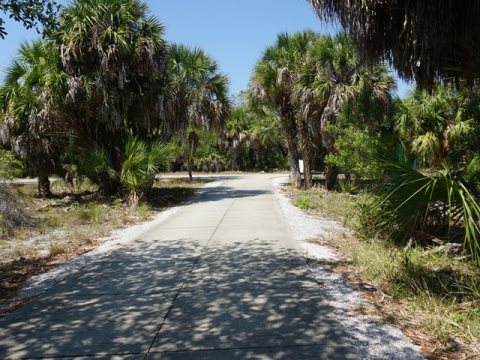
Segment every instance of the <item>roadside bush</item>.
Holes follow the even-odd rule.
[[[0,184],[0,238],[10,235],[15,228],[27,226],[30,224],[30,220],[24,210],[24,206],[19,199],[14,190],[9,186],[5,184]]]
[[[379,177],[381,173],[381,164],[379,160],[383,152],[381,143],[377,138],[371,135],[365,130],[356,129],[352,127],[342,129],[334,128],[337,133],[337,138],[335,144],[335,152],[326,156],[326,162],[339,168],[346,174],[353,174],[358,178],[364,178],[375,179]]]
[[[9,179],[22,176],[25,171],[25,167],[23,163],[15,158],[11,152],[0,149],[0,179],[3,178]]]
[[[125,194],[128,204],[133,207],[137,206],[139,202],[147,191],[152,187],[157,173],[161,167],[168,168],[172,160],[166,147],[159,143],[155,143],[149,144],[136,138],[132,138],[127,143],[125,150],[125,160],[122,166],[119,176],[120,181],[125,190]]]
[[[170,165],[172,161],[172,155],[170,149],[159,143],[151,143],[141,140],[137,137],[131,137],[127,142],[123,151],[124,160],[118,173],[114,170],[113,161],[104,149],[98,148],[88,152],[81,152],[74,155],[68,154],[65,158],[69,162],[66,166],[70,169],[76,169],[70,173],[75,177],[81,179],[86,178],[95,184],[119,183],[122,190],[122,194],[129,205],[133,207],[136,206],[146,193],[153,185],[157,172],[161,169],[167,169]],[[109,189],[102,189],[107,195]],[[105,180],[110,178],[110,182]]]

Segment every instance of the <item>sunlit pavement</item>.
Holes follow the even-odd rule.
[[[113,357],[132,359],[230,359],[234,358],[311,359],[360,359],[351,343],[352,335],[345,332],[322,295],[322,288],[316,283],[298,252],[282,217],[271,187],[271,175],[235,175],[216,179],[219,186],[204,189],[190,204],[129,245],[117,250],[90,266],[62,281],[45,293],[0,321],[0,358]]]

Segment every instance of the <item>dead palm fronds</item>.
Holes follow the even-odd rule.
[[[362,59],[374,64],[380,58],[386,58],[392,66],[396,68],[404,79],[410,80],[415,79],[420,86],[430,87],[436,77],[445,78],[456,77],[477,78],[480,74],[478,63],[478,40],[480,36],[480,27],[478,20],[480,13],[480,2],[473,0],[450,0],[428,1],[382,0],[356,1],[332,0],[308,0],[322,19],[338,21],[352,37]]]

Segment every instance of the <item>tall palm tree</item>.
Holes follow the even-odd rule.
[[[223,147],[229,152],[231,160],[231,170],[236,171],[240,170],[240,164],[239,160],[243,145],[250,145],[249,130],[254,121],[254,115],[243,106],[234,109],[226,122],[223,134]]]
[[[190,179],[192,179],[193,156],[198,145],[198,135],[195,129],[202,128],[222,129],[230,111],[230,101],[228,95],[228,78],[220,72],[216,61],[199,48],[191,48],[181,45],[171,45],[169,54],[168,79],[166,90],[166,107],[168,116],[175,119],[177,123],[186,123],[189,129],[186,139],[189,145],[189,154],[187,154],[187,167]]]
[[[65,118],[76,137],[78,146],[85,148],[104,148],[112,162],[115,171],[120,171],[125,157],[123,153],[129,134],[146,136],[154,129],[165,132],[176,126],[175,121],[164,114],[162,92],[167,64],[167,47],[163,37],[163,27],[157,18],[150,16],[146,4],[139,0],[74,0],[61,16],[59,29],[54,37],[60,49],[62,65],[67,75],[66,83],[65,110],[68,114]],[[106,177],[100,187],[106,192],[118,192],[119,182]]]
[[[278,36],[275,44],[266,49],[260,61],[256,64],[250,86],[252,100],[265,104],[275,110],[280,120],[283,133],[286,138],[290,168],[290,179],[293,185],[299,186],[301,181],[298,160],[298,145],[297,140],[298,130],[298,110],[296,102],[296,87],[299,80],[301,67],[311,44],[316,35],[310,31],[304,31],[290,35],[285,33]],[[301,143],[306,166],[305,173],[310,173],[310,162],[308,154],[308,139]],[[307,134],[306,127],[302,127],[302,136]]]
[[[49,175],[54,172],[60,156],[62,147],[61,139],[63,132],[61,125],[57,121],[58,109],[56,100],[61,91],[64,75],[59,66],[59,55],[57,49],[50,44],[39,41],[21,45],[17,56],[6,69],[3,83],[0,89],[1,116],[0,127],[0,141],[4,147],[10,148],[16,156],[26,161],[33,174],[38,176],[38,196],[47,197],[51,195],[50,190]]]
[[[321,114],[320,121],[323,147],[326,155],[335,151],[335,132],[334,128],[337,124],[338,114],[345,105],[360,95],[365,86],[370,86],[375,97],[389,103],[390,93],[394,86],[393,78],[384,75],[386,70],[383,66],[367,67],[361,64],[349,37],[344,33],[340,33],[334,36],[322,36],[316,39],[309,50],[310,67],[315,68],[313,75],[305,77],[309,80],[309,85],[318,98],[326,102]],[[327,164],[325,174],[327,190],[332,190],[335,186],[338,174],[338,168],[332,164]]]

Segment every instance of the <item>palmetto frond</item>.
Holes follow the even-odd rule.
[[[228,90],[229,82],[227,77],[220,72],[216,61],[199,48],[191,48],[181,45],[174,44],[170,48],[169,78],[167,84],[167,104],[169,116],[176,119],[177,123],[184,128],[188,125],[201,126],[209,128],[221,128],[229,113],[230,103],[228,96]]]
[[[416,154],[421,157],[424,162],[428,159],[433,159],[437,153],[441,150],[442,145],[437,135],[432,132],[427,132],[415,138],[412,142],[412,151]]]
[[[468,118],[472,112],[467,110],[469,98],[464,97],[448,86],[437,86],[433,93],[417,90],[412,93],[409,97],[401,101],[397,101],[397,108],[395,116],[395,128],[403,141],[412,145],[413,152],[418,155],[425,161],[439,168],[456,144],[456,142],[467,135],[473,127],[473,120]]]
[[[429,226],[429,213],[441,211],[447,227],[451,224],[461,222],[465,229],[464,240],[464,246],[476,260],[480,261],[480,207],[468,187],[455,174],[450,168],[446,167],[430,176],[426,176],[410,168],[397,164],[386,164],[384,182],[378,190],[379,198],[370,205],[378,211],[374,212],[380,214],[377,225],[399,241],[406,241],[415,231]]]

